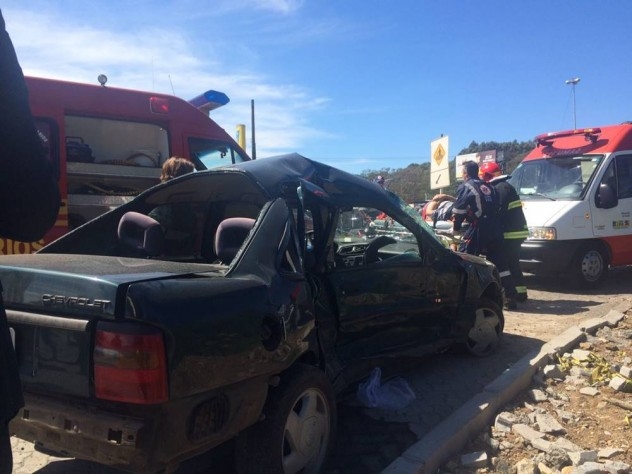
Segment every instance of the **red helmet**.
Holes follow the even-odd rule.
[[[496,162],[486,162],[481,165],[479,169],[479,176],[483,178],[488,180],[495,176],[499,175],[502,171]]]

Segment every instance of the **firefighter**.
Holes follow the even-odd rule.
[[[480,167],[480,176],[484,181],[493,185],[499,197],[501,207],[500,211],[501,221],[503,228],[503,244],[504,252],[511,275],[517,291],[517,301],[522,302],[527,300],[527,289],[519,261],[521,246],[528,236],[528,229],[520,198],[514,187],[507,181],[511,176],[504,175],[496,162],[487,162]]]
[[[0,9],[0,191],[0,237],[28,242],[39,240],[55,222],[60,204],[60,195],[52,165],[46,156],[29,108],[26,84]],[[11,474],[13,462],[8,424],[24,404],[18,364],[8,323],[3,304],[0,284],[0,474]]]
[[[502,249],[503,235],[502,225],[500,221],[500,202],[495,188],[479,179],[479,165],[473,161],[468,161],[463,164],[462,176],[464,182],[458,187],[454,204],[452,210],[454,221],[453,228],[455,232],[461,231],[464,222],[468,223],[459,246],[459,251],[475,255],[485,254],[486,258],[497,267],[505,293],[505,309],[513,310],[517,309],[516,296],[516,290]]]

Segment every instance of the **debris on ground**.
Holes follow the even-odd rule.
[[[616,327],[603,327],[572,351],[558,356],[552,363],[539,370],[534,377],[530,389],[521,394],[496,417],[493,424],[439,470],[439,474],[482,474],[486,473],[529,474],[570,474],[607,473],[620,474],[632,472],[632,315],[628,314]]]

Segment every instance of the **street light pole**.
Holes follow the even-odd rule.
[[[580,82],[580,78],[578,77],[574,77],[576,78],[569,79],[564,82],[568,85],[572,85],[573,107],[574,129],[577,129],[576,122],[576,105],[575,90],[575,86]]]

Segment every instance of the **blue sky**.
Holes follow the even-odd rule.
[[[526,140],[540,133],[574,128],[572,88],[564,80],[581,77],[575,89],[577,128],[632,121],[632,4],[628,0],[588,1],[533,0],[529,1],[403,0],[223,0],[203,1],[113,0],[104,1],[56,0],[2,0],[2,10],[24,72],[28,75],[94,83],[101,72],[109,76],[108,85],[170,93],[189,99],[210,88],[222,91],[232,99],[228,105],[211,113],[213,118],[234,136],[237,123],[247,124],[247,152],[251,152],[250,101],[255,100],[257,158],[293,151],[351,172],[403,167],[430,160],[430,141],[447,134],[451,159],[472,142]]]

